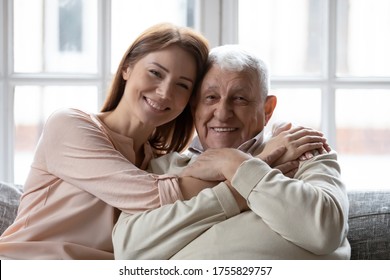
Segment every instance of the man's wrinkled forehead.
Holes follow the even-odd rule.
[[[207,93],[218,92],[222,89],[229,89],[229,92],[235,93],[242,92],[250,92],[259,90],[257,86],[258,80],[255,74],[247,69],[242,71],[234,70],[228,70],[220,68],[218,65],[213,65],[208,71],[204,77],[200,87],[199,88],[198,94],[203,95]]]

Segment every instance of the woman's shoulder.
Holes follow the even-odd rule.
[[[78,109],[72,108],[60,108],[62,109],[58,109],[51,114],[49,118],[65,118],[63,119],[72,118],[90,118],[90,114]]]
[[[78,109],[70,108],[60,108],[62,109],[58,109],[52,113],[49,117],[47,121],[50,122],[69,122],[91,120],[91,116],[90,114]]]
[[[72,108],[63,108],[55,111],[49,116],[47,120],[45,125],[46,129],[54,130],[58,131],[66,128],[67,130],[71,127],[85,126],[85,125],[89,126],[94,124],[90,114],[81,110]]]

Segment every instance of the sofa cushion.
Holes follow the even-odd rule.
[[[16,217],[17,212],[20,198],[22,193],[22,186],[8,183],[0,182],[0,234],[2,234],[9,225],[13,222]]]
[[[359,191],[349,192],[348,195],[350,204],[349,213],[349,230],[348,239],[351,245],[351,259],[375,259],[390,260],[390,191],[384,191],[378,190],[376,191]]]

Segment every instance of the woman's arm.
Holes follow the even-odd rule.
[[[158,175],[149,173],[138,168],[121,154],[115,147],[109,136],[89,115],[77,110],[66,109],[56,112],[49,118],[45,126],[40,145],[43,154],[41,162],[35,162],[35,168],[39,168],[97,197],[108,204],[125,212],[134,213],[156,208],[183,199],[179,186],[178,177],[174,175]]]

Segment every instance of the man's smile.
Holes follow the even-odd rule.
[[[238,130],[237,128],[231,127],[211,127],[212,130],[216,132],[232,132]]]

